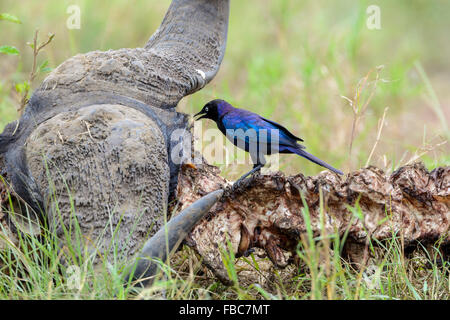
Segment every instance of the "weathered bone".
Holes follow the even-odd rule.
[[[411,245],[418,241],[429,242],[440,240],[443,246],[450,244],[450,166],[438,168],[429,173],[422,163],[399,168],[390,176],[386,176],[383,171],[374,167],[370,167],[350,173],[343,179],[331,172],[325,171],[314,177],[306,177],[301,174],[287,177],[280,173],[256,176],[248,185],[239,191],[226,193],[211,211],[191,232],[187,241],[201,256],[205,264],[225,283],[230,282],[222,260],[221,249],[227,249],[226,244],[228,240],[236,256],[244,254],[250,248],[263,248],[268,256],[277,267],[284,267],[290,262],[302,236],[307,231],[302,211],[303,205],[301,194],[302,192],[309,209],[312,230],[315,236],[321,235],[320,210],[320,189],[323,194],[324,214],[323,218],[325,230],[329,234],[337,232],[341,236],[348,230],[348,237],[353,242],[365,244],[368,239],[383,241],[395,235],[403,237],[406,246]],[[190,166],[183,166],[179,178],[177,197],[182,209],[206,193],[222,188],[226,189],[230,186],[230,182],[221,177],[217,167],[205,164],[194,168]],[[354,207],[358,202],[364,217],[363,221],[357,219],[348,207]]]

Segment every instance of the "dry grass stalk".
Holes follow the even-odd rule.
[[[18,110],[19,119],[22,115],[29,100],[28,98],[31,85],[34,80],[39,72],[37,66],[37,57],[40,51],[52,41],[54,37],[54,34],[50,33],[46,41],[38,44],[38,36],[39,30],[36,30],[32,43],[28,42],[27,44],[33,49],[33,58],[32,69],[29,74],[28,81],[28,85],[24,86],[24,89],[21,96]],[[15,134],[18,128],[20,123],[20,118],[17,122],[13,135]]]
[[[381,65],[377,67],[370,70],[365,77],[360,80],[357,86],[354,98],[350,100],[348,97],[342,96],[341,97],[348,101],[350,106],[352,107],[353,115],[352,126],[350,138],[349,149],[349,158],[351,159],[353,144],[356,134],[356,130],[360,120],[364,115],[366,111],[368,106],[374,95],[377,87],[377,84],[380,79],[380,72],[385,67]],[[362,103],[361,98],[364,89],[372,84],[372,87],[370,93],[366,100]],[[375,80],[370,82],[369,79],[370,75],[374,72],[376,72]]]
[[[435,144],[425,144],[420,147],[415,151],[413,156],[407,161],[402,165],[399,163],[398,167],[403,166],[409,165],[415,162],[428,153],[432,151],[441,146],[445,145],[447,143],[447,139],[442,141]]]
[[[378,125],[378,131],[376,140],[368,158],[366,162],[365,166],[366,168],[369,164],[377,145],[380,140],[381,136],[382,129],[384,125],[385,118],[387,111],[390,108],[386,107],[384,110],[382,118],[379,120]]]

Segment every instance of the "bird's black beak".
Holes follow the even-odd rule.
[[[202,116],[194,120],[196,121],[206,117],[206,111],[205,113],[202,109],[200,112],[194,115],[194,118],[198,116]]]

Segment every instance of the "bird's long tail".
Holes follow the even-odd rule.
[[[287,147],[288,150],[309,160],[315,163],[332,171],[338,174],[343,175],[343,172],[335,168],[311,154],[299,148]]]

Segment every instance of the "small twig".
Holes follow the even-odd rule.
[[[88,133],[91,139],[95,141],[91,134],[90,130],[90,126],[88,122],[83,120],[84,123],[87,129],[87,133]]]
[[[58,135],[61,142],[62,143],[64,144],[64,140],[59,130],[58,131]]]
[[[18,111],[20,117],[22,115],[26,105],[28,102],[28,96],[30,88],[32,83],[35,79],[38,74],[37,67],[37,57],[40,51],[52,41],[54,37],[54,34],[50,33],[47,40],[39,45],[38,42],[38,36],[39,30],[36,30],[34,36],[32,44],[28,43],[33,50],[33,58],[32,69],[29,75],[28,80],[29,86],[25,88],[23,94],[21,98],[20,105]],[[17,125],[18,126],[19,122],[18,121]]]
[[[37,55],[37,46],[38,34],[39,30],[36,30],[35,33],[33,40],[32,46],[33,52],[33,60],[32,69],[29,75],[28,81],[30,86],[36,75]],[[25,107],[28,102],[28,97],[29,89],[25,88],[21,99],[20,104],[18,111],[20,117],[22,115]],[[17,127],[19,123],[19,121],[18,120]]]

